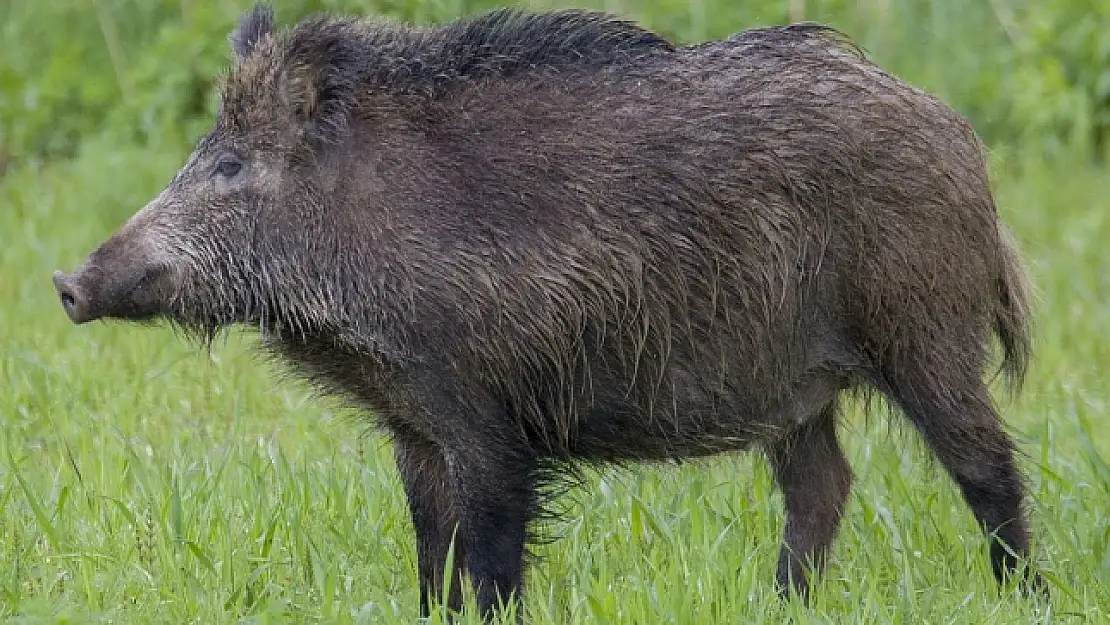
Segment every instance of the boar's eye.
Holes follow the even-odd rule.
[[[241,163],[231,158],[226,157],[220,159],[216,165],[215,172],[221,176],[227,178],[232,178],[238,174],[242,167]]]

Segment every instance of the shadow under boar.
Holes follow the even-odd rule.
[[[465,571],[487,616],[503,601],[519,602],[526,549],[549,487],[585,463],[626,463],[696,457],[751,448],[762,449],[785,496],[786,522],[776,581],[803,594],[835,537],[853,477],[836,435],[837,407],[850,392],[881,393],[909,419],[955,482],[991,541],[990,558],[999,580],[1024,566],[1030,543],[1015,455],[984,380],[995,335],[1003,347],[1003,368],[1018,387],[1030,353],[1026,277],[1012,239],[996,213],[981,144],[969,124],[943,103],[872,65],[838,32],[813,25],[759,28],[698,46],[678,47],[628,21],[580,10],[533,14],[506,9],[431,29],[319,15],[277,32],[268,6],[246,12],[230,38],[236,62],[221,84],[219,118],[165,190],[122,226],[72,275],[54,274],[55,286],[72,321],[165,319],[206,338],[232,323],[257,327],[264,344],[317,384],[366,408],[393,441],[417,539],[422,615],[441,593],[446,554],[457,529],[455,582],[447,602],[458,609]]]

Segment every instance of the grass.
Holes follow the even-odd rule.
[[[235,333],[208,354],[164,329],[105,324],[71,327],[48,281],[53,268],[70,269],[169,180],[185,155],[177,145],[136,148],[91,142],[76,160],[39,169],[12,170],[0,183],[0,419],[0,615],[17,623],[413,623],[418,616],[413,535],[389,449],[356,415],[317,397],[255,356],[252,335]],[[1011,431],[1018,437],[1031,488],[1038,563],[1055,587],[1052,605],[1031,602],[992,582],[984,540],[953,486],[906,428],[880,420],[849,419],[841,428],[857,483],[829,570],[810,608],[778,601],[771,583],[782,519],[781,500],[762,461],[749,455],[590,476],[586,488],[561,501],[560,540],[538,550],[542,560],[529,576],[527,610],[533,623],[1104,623],[1110,618],[1110,387],[1110,256],[1110,175],[1103,170],[1041,166],[1022,171],[999,167],[999,207],[1024,246],[1039,290],[1036,358],[1024,393],[1013,402],[999,396]]]

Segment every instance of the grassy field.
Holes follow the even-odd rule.
[[[35,170],[12,170],[0,182],[0,408],[4,434],[0,455],[0,616],[18,623],[413,623],[417,615],[414,538],[389,449],[357,415],[309,392],[255,355],[252,335],[233,333],[209,353],[163,329],[104,324],[71,327],[49,284],[53,268],[71,269],[124,219],[160,190],[185,157],[179,146],[127,147],[91,142],[75,161]],[[1101,623],[1110,622],[1110,266],[1110,171],[1060,165],[998,169],[999,208],[1024,246],[1037,288],[1037,354],[1024,393],[1014,401],[999,395],[1011,431],[1018,437],[1031,488],[1038,563],[1055,588],[1052,604],[1035,604],[992,582],[983,539],[953,486],[906,427],[882,420],[847,419],[842,429],[857,483],[829,570],[810,608],[778,601],[771,584],[782,519],[781,500],[762,461],[752,456],[724,457],[677,468],[655,467],[590,475],[585,488],[558,502],[565,518],[553,528],[563,538],[538,550],[542,560],[529,577],[526,609],[534,623]]]

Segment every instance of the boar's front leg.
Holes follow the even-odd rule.
[[[437,446],[416,435],[398,434],[394,441],[396,459],[405,490],[417,540],[418,571],[420,586],[420,614],[423,619],[431,616],[431,602],[442,599],[447,557],[457,529],[458,520],[451,496],[445,460],[441,451]],[[465,556],[461,541],[455,539],[454,563],[447,602],[449,610],[457,611],[462,608],[461,571]]]
[[[500,608],[515,604],[517,621],[522,622],[522,587],[527,527],[532,518],[536,499],[534,480],[535,458],[525,445],[513,445],[513,435],[501,431],[501,436],[475,436],[468,440],[461,440],[447,452],[448,469],[457,501],[461,535],[466,545],[466,567],[476,592],[478,606],[484,619],[490,619]]]
[[[522,621],[521,597],[527,529],[535,511],[538,458],[513,421],[502,403],[466,387],[443,366],[414,376],[412,388],[417,390],[421,410],[429,421],[424,425],[442,450],[448,492],[458,523],[456,547],[476,593],[477,605],[487,621],[503,606],[515,605],[517,620]]]

